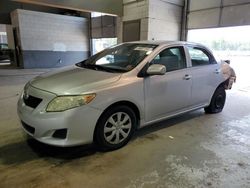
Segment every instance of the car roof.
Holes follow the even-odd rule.
[[[203,45],[198,43],[183,41],[175,41],[159,40],[143,40],[145,41],[140,41],[126,42],[129,43],[146,44],[159,45],[195,45],[203,47],[206,47]]]

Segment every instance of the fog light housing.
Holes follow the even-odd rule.
[[[67,129],[58,129],[57,131],[56,129],[52,136],[53,138],[64,139],[66,138],[67,134]]]

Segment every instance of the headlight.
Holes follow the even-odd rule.
[[[95,98],[96,94],[89,94],[85,95],[69,96],[59,96],[53,99],[48,105],[46,109],[47,112],[58,112],[63,111],[77,107],[87,104],[93,100]]]

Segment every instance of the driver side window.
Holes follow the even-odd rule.
[[[181,69],[186,68],[186,61],[184,49],[183,47],[171,47],[173,48],[168,48],[160,52],[151,62],[151,64],[160,64],[165,66],[167,72],[173,71]]]

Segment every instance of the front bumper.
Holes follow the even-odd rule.
[[[49,113],[45,111],[47,104],[57,95],[29,86],[27,89],[28,94],[33,96],[38,97],[43,99],[41,103],[35,108],[31,108],[24,103],[23,96],[20,97],[18,101],[18,108],[17,106],[18,115],[21,120],[25,132],[40,142],[45,143],[50,145],[61,146],[72,146],[91,143],[93,140],[94,131],[96,123],[102,112],[102,111],[86,105],[76,108],[64,111],[65,112],[49,112]],[[56,131],[61,132],[58,130],[66,130],[66,134],[64,138],[59,138],[54,136]]]

